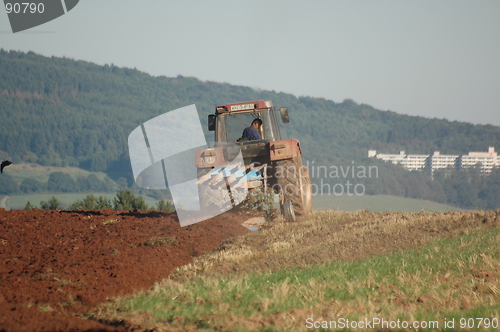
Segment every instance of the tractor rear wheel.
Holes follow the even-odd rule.
[[[303,205],[304,215],[306,215],[312,212],[312,208],[313,204],[312,199],[312,185],[311,180],[308,169],[306,167],[302,167],[301,172],[301,184],[303,201]]]
[[[298,216],[304,216],[308,214],[312,211],[312,197],[311,182],[308,170],[302,164],[302,159],[300,155],[292,159],[289,159],[276,162],[275,175],[278,184],[279,190],[283,196],[283,205],[289,201],[291,202],[294,214]]]

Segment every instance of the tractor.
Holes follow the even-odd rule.
[[[237,203],[243,201],[238,196],[248,196],[257,190],[269,192],[278,197],[281,212],[288,221],[295,221],[297,216],[304,216],[312,212],[312,199],[311,180],[307,169],[302,162],[302,151],[299,141],[295,139],[286,139],[282,137],[284,125],[289,122],[289,115],[286,107],[282,107],[276,110],[271,101],[253,101],[223,105],[215,107],[215,114],[208,115],[208,131],[214,131],[215,144],[213,148],[198,150],[195,157],[198,174],[197,182],[200,196],[200,203],[202,207],[215,206],[221,206],[220,192],[228,190],[230,184],[235,183],[240,179],[246,179],[231,187],[230,199]],[[253,123],[255,119],[260,119],[262,124],[258,129],[260,139],[250,138],[243,138],[242,132]],[[228,167],[238,154],[245,163],[237,167]],[[220,166],[230,169],[230,173],[223,175]],[[239,188],[244,190],[238,193]]]

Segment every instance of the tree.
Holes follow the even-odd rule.
[[[78,177],[77,181],[76,182],[77,188],[79,191],[88,192],[106,192],[110,190],[110,186],[108,182],[106,180],[102,181],[94,174],[91,174],[86,177],[82,176]]]
[[[30,193],[40,192],[44,190],[45,189],[45,185],[41,182],[35,179],[24,179],[21,184],[20,187],[21,192],[29,194]]]
[[[486,209],[490,209],[495,210],[499,208],[500,208],[500,185],[495,183],[483,190],[478,194],[479,198],[485,202],[485,205]]]
[[[52,192],[72,192],[76,190],[76,182],[69,174],[61,172],[53,172],[49,177],[47,185],[48,190]]]
[[[468,208],[475,208],[477,201],[477,194],[473,187],[474,186],[467,182],[460,182],[462,183],[457,183],[454,187],[456,191],[457,196],[456,197],[456,202],[454,202],[456,205]]]
[[[92,192],[104,192],[108,190],[107,185],[106,183],[102,181],[94,174],[90,174],[86,179],[87,185],[87,190],[91,191]]]
[[[17,182],[9,175],[4,173],[0,176],[0,194],[2,194],[7,195],[16,193],[18,190],[18,186]]]
[[[122,188],[127,188],[128,184],[127,179],[123,177],[121,177],[116,181],[119,187]]]
[[[133,205],[134,209],[135,211],[135,209],[143,211],[149,210],[149,206],[146,203],[143,197],[136,197],[136,198]]]
[[[34,209],[37,207],[35,206],[29,201],[28,201],[25,206],[24,209],[25,210],[29,211]]]
[[[139,210],[148,210],[149,208],[142,197],[137,197],[133,194],[131,190],[126,189],[119,192],[113,200],[115,210],[127,210],[131,211],[136,209]]]
[[[175,207],[173,205],[171,201],[165,200],[161,200],[157,202],[157,210],[160,211],[170,212],[175,211]]]
[[[58,199],[53,196],[48,202],[42,201],[40,203],[41,209],[46,210],[55,210],[60,209],[61,205],[61,203]]]
[[[103,196],[96,197],[92,194],[86,196],[83,200],[77,199],[71,206],[70,204],[70,209],[74,211],[85,210],[103,210],[108,208],[112,208],[111,200]]]

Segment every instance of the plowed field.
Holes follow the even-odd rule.
[[[69,211],[15,210],[7,211],[0,209],[0,331],[123,331],[122,326],[111,326],[79,317],[86,312],[111,297],[149,288],[154,282],[166,278],[173,269],[192,261],[193,257],[212,250],[229,238],[250,232],[240,224],[250,217],[240,212],[229,212],[217,217],[186,227],[180,227],[175,213],[150,212],[102,211],[75,212]]]

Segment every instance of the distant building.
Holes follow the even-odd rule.
[[[382,160],[387,162],[388,161],[394,164],[400,164],[411,171],[423,169],[426,167],[429,156],[427,155],[415,155],[405,154],[405,151],[402,151],[398,154],[377,154],[377,150],[368,150],[368,157],[374,157]]]
[[[428,162],[429,168],[433,171],[438,169],[442,169],[450,167],[453,167],[458,169],[458,166],[457,161],[459,157],[459,155],[441,155],[439,151],[435,151],[433,154],[428,157]]]
[[[471,152],[467,155],[463,155],[458,158],[458,167],[461,168],[474,167],[472,166],[481,165],[481,171],[489,173],[495,166],[500,166],[500,159],[498,156],[497,152],[494,151],[494,147],[489,147],[488,152]]]
[[[400,154],[378,154],[377,155],[376,150],[369,150],[369,157],[375,157],[382,160],[392,162],[393,164],[397,164],[402,163],[405,158],[406,158],[405,151],[400,151]]]
[[[421,170],[422,169],[426,168],[428,161],[429,156],[427,155],[413,154],[408,154],[410,155],[406,155],[406,157],[401,163],[404,167],[411,171]]]
[[[431,174],[436,170],[451,167],[458,169],[472,167],[478,165],[480,165],[482,172],[489,173],[495,167],[500,167],[500,158],[494,150],[494,147],[489,147],[488,152],[469,152],[468,155],[441,155],[439,151],[435,151],[432,155],[414,154],[405,154],[405,151],[400,151],[400,154],[377,154],[377,150],[368,150],[368,157],[374,157],[381,160],[388,161],[394,164],[399,164],[411,171],[427,169],[431,170]]]

